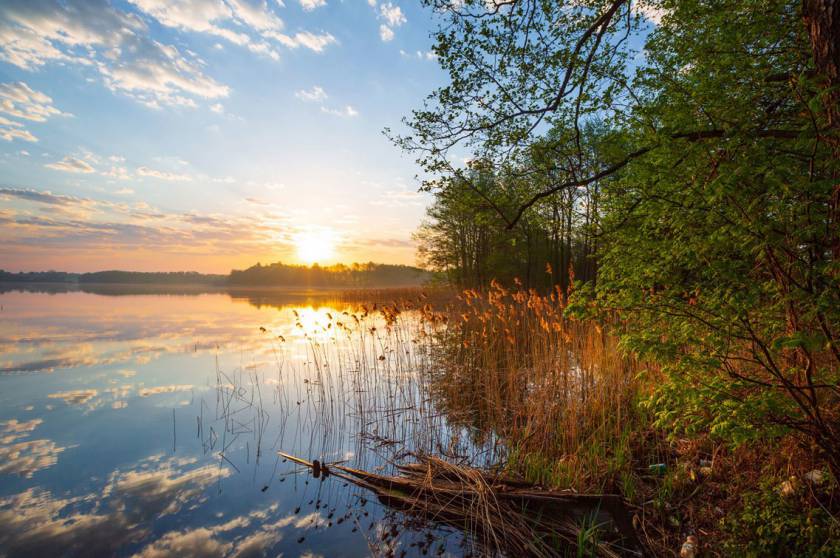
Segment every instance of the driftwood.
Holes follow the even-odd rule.
[[[311,462],[282,452],[277,452],[285,459],[310,468],[315,477],[335,476],[372,491],[384,505],[463,530],[481,547],[482,552],[491,555],[550,557],[566,555],[570,548],[580,543],[584,523],[601,527],[598,541],[588,541],[599,556],[646,556],[646,552],[635,533],[624,500],[618,495],[583,495],[565,491],[542,490],[527,482],[472,468],[455,465],[434,457],[414,455],[418,462],[396,466],[400,476],[387,476],[351,468],[338,463],[327,464],[315,460]]]

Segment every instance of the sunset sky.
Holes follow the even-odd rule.
[[[416,166],[381,134],[383,127],[399,128],[399,119],[420,104],[424,96],[444,79],[430,49],[431,13],[412,2],[372,0],[130,0],[3,0],[0,9],[0,269],[90,271],[107,269],[224,271],[277,260],[294,263],[303,261],[295,246],[331,244],[335,249],[316,251],[323,263],[365,261],[414,264],[415,252],[411,237],[430,199],[416,191]]]

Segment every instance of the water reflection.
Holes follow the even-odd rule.
[[[404,525],[406,518],[375,503],[362,490],[335,479],[314,480],[277,456],[277,450],[330,461],[348,460],[354,465],[382,471],[406,447],[463,456],[474,450],[468,433],[451,427],[426,394],[424,367],[429,365],[424,327],[412,312],[391,316],[337,300],[329,294],[220,293],[112,296],[77,291],[53,293],[13,291],[0,294],[0,542],[3,555],[248,556],[365,556],[371,553],[421,555],[433,549],[441,554],[462,554],[462,535],[426,525]]]
[[[51,466],[57,462],[58,455],[67,448],[57,446],[53,441],[46,439],[27,439],[43,421],[42,419],[34,419],[22,422],[14,419],[0,423],[0,474],[14,474],[29,478],[36,472]]]

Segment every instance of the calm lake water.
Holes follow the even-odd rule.
[[[6,291],[0,299],[0,556],[84,556],[367,556],[373,554],[464,555],[462,534],[426,525],[406,525],[407,518],[384,508],[363,490],[333,478],[317,480],[277,455],[278,449],[307,459],[346,460],[349,466],[388,472],[387,459],[400,458],[404,449],[491,456],[468,444],[469,434],[453,428],[437,410],[424,374],[433,364],[433,330],[411,311],[392,317],[320,296],[282,294],[122,294],[115,288],[107,294]]]

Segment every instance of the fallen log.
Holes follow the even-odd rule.
[[[277,453],[284,458],[311,469],[315,477],[335,476],[372,491],[383,504],[401,511],[460,529],[481,547],[482,552],[489,555],[551,557],[567,555],[569,548],[580,544],[584,524],[599,526],[604,539],[589,542],[598,555],[611,557],[624,556],[646,556],[647,552],[637,537],[623,498],[614,494],[584,495],[566,491],[543,490],[521,479],[508,478],[496,473],[453,464],[431,456],[415,455],[416,462],[394,466],[400,476],[388,476],[356,469],[337,463],[312,462],[283,452]]]

